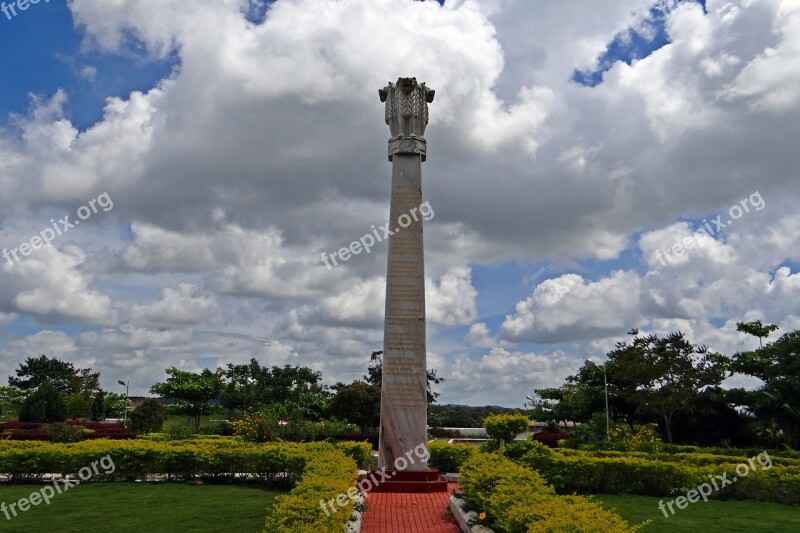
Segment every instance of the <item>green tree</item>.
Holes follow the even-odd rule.
[[[796,449],[800,448],[800,329],[784,335],[776,341],[754,351],[735,353],[729,370],[759,378],[765,384],[756,391],[731,391],[730,398],[735,404],[745,407],[750,413],[764,422],[767,427],[771,425],[780,432],[790,446]]]
[[[91,416],[92,408],[92,398],[83,394],[77,393],[72,393],[64,395],[67,418],[88,418]]]
[[[288,404],[291,409],[299,409],[307,418],[320,418],[327,406],[327,399],[324,393],[321,374],[307,367],[287,365],[283,367],[274,366],[270,368],[260,365],[254,357],[249,363],[237,365],[230,364],[224,369],[217,369],[222,381],[220,396],[221,404],[230,410],[258,409],[263,406],[273,404]]]
[[[219,374],[206,369],[199,373],[184,371],[172,367],[165,370],[169,377],[162,383],[157,383],[151,387],[150,392],[168,398],[175,400],[178,411],[194,419],[195,432],[199,432],[201,415],[211,413],[210,401],[219,397],[222,386],[221,378]]]
[[[336,393],[329,403],[329,414],[339,420],[343,420],[359,426],[364,433],[380,426],[380,410],[381,392],[379,388],[360,381],[355,381],[351,384],[335,387]]]
[[[773,332],[780,328],[776,325],[772,324],[764,325],[761,320],[746,323],[744,322],[737,322],[737,331],[744,332],[759,338],[760,347],[763,347],[762,339],[768,337]]]
[[[147,399],[139,406],[131,412],[129,420],[129,427],[133,432],[146,434],[148,433],[161,431],[166,417],[166,410],[158,400],[154,399]]]
[[[25,399],[20,410],[19,420],[23,422],[63,422],[66,418],[66,406],[62,395],[50,382],[42,382],[36,390]]]
[[[83,395],[85,398],[90,399],[96,392],[100,390],[99,381],[100,383],[100,372],[94,372],[89,368],[76,370],[74,375],[70,378],[69,383],[71,392]]]
[[[593,414],[604,408],[604,393],[602,380],[599,386],[588,379],[578,383],[578,377],[570,376],[567,383],[558,388],[548,388],[535,390],[538,399],[530,403],[532,407],[531,418],[543,422],[560,422],[565,421],[584,422],[590,419]]]
[[[123,418],[124,413],[126,408],[129,404],[129,402],[125,395],[126,394],[111,392],[104,392],[105,414],[105,418]]]
[[[9,385],[28,390],[35,389],[44,382],[48,382],[61,392],[72,392],[71,382],[76,376],[76,371],[72,363],[65,362],[55,358],[48,358],[45,354],[37,358],[29,357],[15,370],[16,376],[9,376]]]
[[[635,406],[637,415],[647,418],[653,416],[662,424],[669,443],[673,443],[672,428],[677,414],[689,412],[696,403],[701,392],[707,388],[720,385],[725,376],[728,359],[720,354],[711,352],[704,346],[698,347],[687,340],[681,332],[674,332],[662,338],[655,335],[638,336],[629,343],[625,341],[618,342],[614,350],[609,352],[606,367],[609,379],[613,376],[623,384],[622,395],[629,404]]]
[[[105,418],[106,408],[105,391],[99,390],[95,395],[93,399],[91,410],[91,421],[103,421]]]
[[[2,409],[2,413],[6,418],[17,417],[25,398],[32,392],[30,391],[11,386],[0,386],[0,409]]]
[[[383,351],[373,351],[370,358],[373,363],[369,366],[367,375],[363,376],[363,380],[369,384],[381,388],[382,384],[382,361]],[[447,379],[437,376],[437,370],[427,370],[427,399],[428,405],[434,404],[439,396],[439,393],[433,392],[432,387],[433,384],[440,384]]]

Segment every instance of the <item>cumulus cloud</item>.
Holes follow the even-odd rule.
[[[0,289],[0,305],[9,310],[29,315],[44,321],[73,321],[94,324],[106,324],[115,322],[115,313],[111,300],[108,296],[90,288],[90,278],[80,270],[86,256],[82,250],[74,246],[66,246],[60,251],[51,246],[45,246],[17,264],[3,264],[4,282]]]
[[[517,304],[515,314],[507,316],[502,325],[504,335],[511,340],[531,342],[557,342],[600,337],[619,333],[639,321],[641,305],[639,301],[641,293],[640,279],[634,272],[616,271],[609,277],[591,283],[575,273],[544,281],[536,287],[531,297]]]
[[[328,272],[318,258],[359,238],[387,217],[390,176],[378,88],[401,75],[413,75],[437,90],[428,131],[429,157],[424,166],[424,194],[437,213],[425,228],[430,355],[447,378],[442,400],[519,404],[524,396],[513,388],[559,383],[585,350],[599,355],[630,327],[685,328],[701,341],[736,350],[744,342],[730,325],[743,317],[756,317],[796,328],[799,217],[792,199],[800,192],[796,126],[799,120],[798,7],[792,0],[718,0],[661,2],[669,44],[629,63],[599,64],[610,42],[633,31],[652,36],[654,0],[581,0],[577,1],[467,0],[457,2],[280,0],[271,4],[262,23],[246,19],[242,1],[129,0],[73,0],[69,5],[90,55],[130,54],[134,42],[148,59],[175,58],[176,67],[166,78],[126,95],[108,95],[101,121],[81,130],[70,121],[70,94],[65,89],[34,97],[0,136],[0,246],[12,248],[40,231],[45,222],[106,190],[115,201],[115,209],[13,267],[4,263],[0,283],[3,365],[12,365],[26,341],[48,353],[95,363],[110,379],[125,372],[145,390],[169,365],[191,368],[258,357],[268,362],[309,364],[342,381],[359,377],[372,349],[380,349],[386,245]],[[693,236],[702,221],[759,190],[768,206],[664,263],[656,255]],[[501,276],[505,264],[532,265],[550,274],[531,289]],[[571,82],[574,71],[606,70],[596,88]],[[485,316],[485,301],[498,292],[508,299],[498,316]],[[38,334],[14,328],[19,318],[47,325]]]

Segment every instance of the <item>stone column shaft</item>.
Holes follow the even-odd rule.
[[[381,100],[386,102],[386,123],[390,126],[389,159],[392,163],[390,229],[395,233],[389,238],[387,273],[379,459],[379,468],[415,471],[427,470],[427,464],[419,459],[427,456],[427,386],[425,296],[423,220],[418,208],[423,204],[421,165],[426,157],[425,127],[428,121],[427,103],[432,102],[434,93],[413,78],[399,78],[397,85],[391,84],[380,92]]]

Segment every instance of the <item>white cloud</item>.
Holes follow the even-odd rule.
[[[131,309],[131,318],[134,323],[142,323],[161,326],[168,325],[178,326],[183,325],[212,324],[219,319],[219,309],[213,296],[204,293],[200,286],[181,282],[175,289],[166,288],[162,290],[158,301],[148,305],[134,305]]]
[[[70,94],[64,91],[34,97],[29,112],[0,134],[0,245],[12,247],[36,234],[45,223],[106,190],[115,201],[115,209],[13,267],[0,266],[0,317],[5,345],[33,336],[15,326],[16,317],[40,323],[90,326],[96,330],[67,336],[77,347],[67,351],[53,338],[53,351],[96,363],[113,379],[127,373],[143,391],[172,364],[187,368],[250,357],[315,366],[339,380],[363,374],[370,351],[380,349],[386,244],[328,271],[318,257],[343,246],[386,220],[390,178],[378,88],[401,75],[414,75],[437,90],[428,131],[429,156],[424,168],[424,192],[437,214],[425,226],[429,345],[443,376],[452,371],[443,399],[493,403],[517,403],[521,387],[559,383],[584,348],[598,355],[631,327],[686,327],[697,339],[732,349],[745,343],[729,324],[751,315],[790,327],[797,322],[798,196],[796,130],[799,117],[797,4],[788,0],[707,0],[707,14],[694,2],[664,2],[671,44],[630,65],[617,61],[594,89],[570,81],[573,71],[593,70],[614,36],[649,28],[652,0],[577,0],[568,3],[491,0],[437,3],[400,0],[281,0],[270,7],[263,25],[245,21],[239,1],[172,0],[75,0],[69,4],[91,54],[127,53],[132,38],[142,41],[151,57],[177,57],[179,66],[165,80],[130,95],[109,95],[102,120],[82,132],[71,122]],[[654,254],[692,235],[687,220],[719,213],[756,190],[763,192],[767,206],[663,266]],[[554,274],[531,291],[497,266],[510,262]],[[496,295],[512,302],[484,317],[484,301]],[[486,372],[509,390],[473,383],[475,372]],[[519,342],[556,343],[550,354],[514,345]],[[4,365],[20,357],[4,351]]]
[[[115,322],[115,314],[109,297],[90,288],[90,278],[80,270],[86,256],[82,249],[68,245],[59,250],[52,246],[46,246],[34,251],[30,256],[13,265],[6,263],[1,268],[5,275],[5,282],[0,288],[0,305],[16,312],[27,314],[44,321],[74,321],[93,324],[106,324]]]
[[[470,269],[465,267],[457,267],[451,269],[441,277],[438,283],[426,283],[426,289],[428,301],[427,308],[427,317],[431,322],[448,325],[464,325],[474,321],[477,316],[476,300],[477,292],[472,284]]]
[[[517,304],[515,314],[507,316],[502,326],[504,335],[511,340],[533,342],[563,342],[572,339],[582,339],[602,337],[623,332],[641,319],[641,284],[638,276],[632,272],[616,271],[609,277],[593,282],[588,281],[576,274],[568,274],[544,281],[535,288],[531,297]]]

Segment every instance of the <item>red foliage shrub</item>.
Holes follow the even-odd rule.
[[[531,439],[539,442],[549,447],[556,448],[558,440],[564,440],[572,438],[571,434],[565,433],[540,433],[532,436]]]
[[[15,422],[9,422],[5,423],[0,423],[0,438],[7,438],[11,440],[26,440],[49,441],[50,437],[44,429],[45,424],[39,423]],[[70,425],[78,425],[94,431],[83,436],[82,440],[99,439],[132,439],[137,437],[128,431],[126,427],[121,424],[107,424],[98,422],[82,421],[76,419],[72,419],[64,423]],[[2,435],[7,432],[7,435]]]

